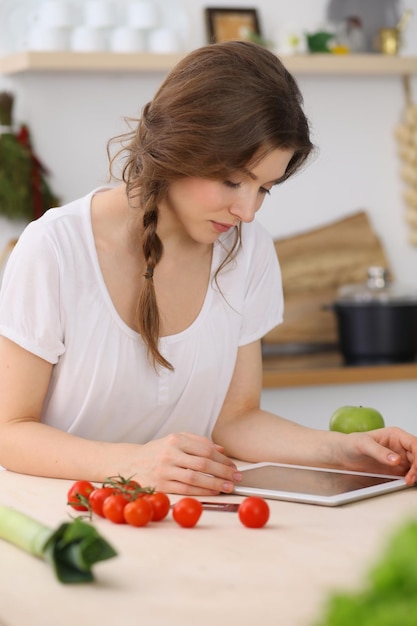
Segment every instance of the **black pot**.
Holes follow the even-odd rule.
[[[417,358],[417,294],[393,286],[387,279],[387,272],[382,268],[369,268],[367,285],[346,286],[340,290],[340,297],[332,306],[337,318],[339,346],[347,365],[370,365],[412,362]]]
[[[365,304],[359,305],[344,303],[335,303],[334,308],[337,318],[339,341],[339,348],[343,355],[346,364],[356,365],[389,364],[414,361],[417,354],[417,304]]]

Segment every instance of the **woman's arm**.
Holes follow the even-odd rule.
[[[135,476],[141,484],[171,493],[212,495],[224,491],[232,491],[236,465],[224,455],[221,448],[205,438],[185,433],[178,433],[141,445],[130,443],[113,443],[94,441],[81,438],[41,423],[41,415],[53,367],[50,363],[30,353],[4,337],[0,337],[0,465],[17,472],[51,477],[88,480],[102,482],[109,476],[122,475],[126,477]],[[123,419],[122,415],[114,419]]]
[[[350,435],[310,428],[289,421],[260,409],[260,401],[262,385],[262,362],[260,341],[240,347],[233,377],[220,415],[213,431],[213,439],[224,448],[226,454],[232,457],[251,462],[267,461],[316,466],[347,468],[358,470],[407,474],[407,481],[411,484],[417,481],[417,438],[397,428],[388,428],[376,430],[369,433],[354,433]]]

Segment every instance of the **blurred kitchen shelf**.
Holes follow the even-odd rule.
[[[94,72],[128,71],[145,72],[160,71],[164,72],[170,70],[184,55],[164,54],[140,54],[101,52],[21,52],[8,56],[0,57],[0,73],[7,74],[15,74],[25,72],[51,71]]]
[[[410,380],[417,381],[417,362],[388,365],[364,366],[344,366],[341,354],[337,351],[312,354],[285,356],[266,356],[263,360],[263,388],[293,387],[380,382]]]
[[[9,75],[30,72],[68,71],[75,72],[167,72],[185,55],[181,54],[171,54],[92,52],[85,53],[79,52],[21,52],[14,54],[0,57],[0,73]],[[288,69],[295,74],[330,75],[338,76],[345,75],[404,75],[417,74],[417,57],[406,57],[375,54],[351,55],[312,54],[310,55],[295,55],[283,57],[283,61]]]
[[[409,75],[417,73],[417,57],[409,57],[391,56],[379,54],[360,54],[344,55],[322,54],[314,54],[310,55],[296,55],[284,57],[283,60],[288,70],[295,74],[308,74],[344,76],[349,75]]]

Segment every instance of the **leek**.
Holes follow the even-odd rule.
[[[0,506],[0,539],[4,539],[32,555],[45,561],[52,566],[54,572],[59,581],[63,583],[74,583],[89,582],[94,580],[92,567],[96,562],[108,559],[117,555],[116,551],[98,532],[92,525],[78,518],[71,522],[63,523],[55,530],[51,529],[32,518],[10,507]]]

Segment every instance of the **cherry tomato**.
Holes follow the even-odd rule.
[[[201,502],[191,497],[185,497],[180,500],[174,505],[172,514],[174,519],[180,526],[188,528],[194,527],[197,523],[201,516],[203,509]]]
[[[106,498],[115,493],[115,490],[111,487],[100,487],[95,489],[90,493],[89,498],[89,504],[92,511],[99,516],[104,517],[103,510],[103,505]]]
[[[130,525],[137,527],[141,527],[144,526],[150,522],[152,518],[153,511],[151,503],[143,498],[138,498],[138,499],[128,502],[124,508],[123,511],[124,520]]]
[[[151,494],[145,494],[142,499],[146,500],[151,504],[152,510],[152,521],[159,521],[165,518],[169,512],[170,506],[170,502],[169,498],[165,493],[161,492],[155,492]]]
[[[73,508],[80,511],[88,511],[88,501],[90,493],[94,490],[94,486],[90,481],[80,480],[75,482],[70,488],[67,494],[67,503]]]
[[[126,491],[133,491],[133,492],[141,488],[141,487],[140,483],[136,481],[131,479],[126,479],[128,480],[121,480],[118,484],[119,488]]]
[[[130,481],[120,485],[118,489],[119,489],[121,493],[125,495],[129,500],[134,500],[143,496],[143,491],[141,485],[136,481]]]
[[[239,506],[238,513],[239,518],[242,524],[251,528],[259,528],[264,526],[268,521],[270,513],[269,506],[266,501],[262,498],[254,496],[246,497]]]
[[[120,476],[109,478],[102,486],[109,487],[113,487],[114,490],[127,496],[129,496],[129,499],[135,499],[142,494],[142,490],[141,486],[139,482],[130,478],[125,478]]]
[[[110,495],[104,500],[102,509],[104,518],[108,519],[114,523],[121,524],[125,523],[124,513],[124,509],[129,501],[123,494],[115,493]]]

